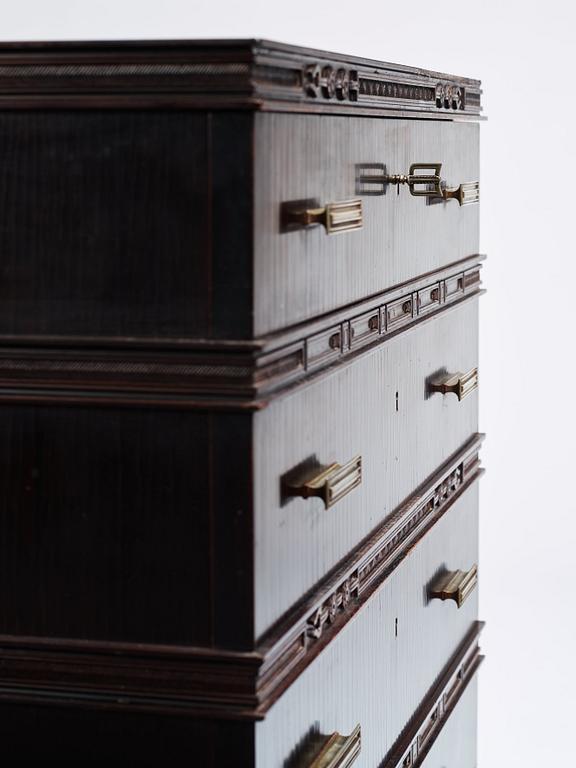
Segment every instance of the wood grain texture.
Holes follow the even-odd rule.
[[[478,592],[473,593],[460,609],[451,604],[427,600],[427,584],[443,566],[467,568],[478,558],[478,494],[475,485],[447,513],[428,536],[421,540],[404,563],[395,571],[362,612],[352,621],[271,709],[263,722],[256,724],[257,766],[264,768],[285,768],[296,745],[303,743],[315,731],[349,733],[358,722],[362,727],[362,750],[358,760],[358,768],[373,768],[381,762],[433,683],[476,619]]]
[[[478,124],[440,124],[434,122],[268,114],[255,115],[255,230],[259,235],[254,245],[255,335],[263,334],[305,320],[478,252],[479,244],[478,205],[460,207],[454,202],[428,206],[425,199],[413,197],[405,188],[397,196],[395,188],[389,188],[385,196],[363,196],[364,229],[329,237],[321,226],[304,231],[280,233],[280,207],[283,202],[316,197],[321,205],[356,198],[356,164],[385,163],[389,173],[407,173],[411,162],[442,162],[442,175],[450,186],[479,179]]]
[[[250,416],[181,415],[177,412],[53,408],[6,406],[0,409],[1,544],[0,571],[0,632],[4,634],[148,642],[234,645],[240,649],[252,642],[252,577],[250,557],[245,557],[252,539],[250,521]],[[234,465],[227,460],[232,447],[238,452]]]
[[[251,209],[252,129],[249,115],[232,113],[226,116],[201,113],[128,111],[114,112],[37,111],[0,114],[0,202],[3,212],[0,247],[4,258],[0,288],[0,337],[52,336],[83,337],[218,337],[250,335],[251,327]]]
[[[254,415],[255,635],[260,637],[278,617],[346,554],[478,429],[477,392],[458,403],[456,396],[427,395],[427,380],[443,369],[467,371],[477,365],[477,306],[475,302],[453,309],[435,321],[415,329],[357,360],[354,364],[273,403],[268,408]],[[282,499],[280,478],[313,456],[322,464],[347,461],[359,453],[363,458],[363,484],[327,511],[319,499]]]
[[[228,768],[254,765],[254,740],[252,724],[210,721],[192,721],[188,718],[150,716],[143,714],[110,713],[71,707],[46,707],[39,705],[4,703],[0,701],[0,734],[3,757],[17,767],[32,759],[43,763],[50,759],[63,768],[77,768],[79,764],[86,768],[101,768],[105,765],[114,768],[157,768],[164,765],[180,768],[191,765],[200,768]]]

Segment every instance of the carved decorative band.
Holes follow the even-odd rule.
[[[359,76],[358,69],[337,68],[316,63],[309,65],[303,70],[302,83],[305,95],[313,99],[358,102],[382,99],[400,101],[417,102],[428,108],[433,107],[439,110],[466,111],[466,88],[456,83],[443,81],[430,85],[364,76]],[[477,99],[470,102],[479,107],[479,93]]]
[[[459,648],[441,674],[437,682],[429,691],[393,747],[380,765],[380,768],[419,768],[423,763],[432,746],[452,713],[455,707],[483,660],[477,642],[478,637],[483,627],[483,623],[476,622]]]
[[[440,82],[433,86],[426,86],[390,81],[385,81],[373,78],[361,77],[359,81],[359,95],[381,99],[390,99],[423,102],[429,102],[439,110],[464,111],[466,107],[466,89],[454,83]]]
[[[0,104],[3,108],[19,109],[45,105],[68,108],[93,106],[118,108],[134,106],[201,109],[222,108],[277,109],[298,111],[340,111],[346,114],[412,114],[416,112],[432,118],[477,118],[481,110],[479,81],[440,75],[414,68],[393,66],[384,63],[262,41],[226,41],[218,42],[191,41],[187,42],[142,42],[0,45]]]
[[[359,83],[359,90],[362,95],[422,101],[433,102],[436,100],[436,90],[434,87],[411,85],[390,81],[385,81],[373,78],[361,77]]]
[[[308,65],[304,70],[302,79],[305,94],[312,98],[336,99],[340,101],[350,101],[354,102],[358,100],[359,86],[358,71],[353,69],[335,68],[331,66],[322,66],[318,64]]]
[[[0,699],[15,701],[38,701],[125,710],[141,710],[225,718],[261,719],[276,700],[364,605],[421,538],[428,532],[456,500],[481,475],[478,454],[483,435],[476,435],[397,509],[301,602],[295,606],[261,639],[253,652],[240,653],[203,648],[0,636]]]
[[[311,321],[305,329],[291,329],[245,344],[232,342],[204,344],[191,343],[183,349],[169,343],[148,348],[120,347],[93,349],[88,344],[81,350],[65,348],[74,343],[73,339],[56,340],[52,348],[44,346],[12,346],[6,338],[0,351],[0,400],[35,402],[97,402],[119,404],[147,403],[162,406],[213,408],[261,408],[272,397],[335,365],[341,364],[459,303],[481,294],[479,255],[459,263],[414,280],[320,320]]]

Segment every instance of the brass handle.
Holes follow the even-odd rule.
[[[283,231],[289,231],[308,227],[320,224],[325,227],[327,234],[336,234],[361,229],[363,225],[363,216],[362,201],[358,199],[329,203],[321,207],[316,200],[287,202],[282,204],[281,213],[281,223]]]
[[[349,736],[343,736],[336,732],[327,739],[320,752],[312,762],[308,764],[307,768],[348,768],[354,761],[360,752],[361,748],[361,726],[358,724]]]
[[[444,200],[456,199],[459,202],[460,206],[478,202],[479,200],[479,182],[467,182],[459,185],[459,187],[452,189],[442,188],[442,196]]]
[[[466,182],[453,189],[448,189],[441,178],[442,163],[415,163],[410,166],[408,175],[394,175],[386,177],[388,182],[396,185],[407,184],[412,195],[447,201],[453,199],[457,200],[460,206],[478,202],[479,198],[479,182]]]
[[[452,393],[457,395],[459,401],[478,388],[479,377],[478,377],[478,368],[474,368],[465,374],[459,372],[452,374],[449,373],[439,379],[432,381],[429,385],[429,392],[439,392],[443,394],[447,394]]]
[[[400,185],[407,185],[412,196],[447,201],[454,199],[461,206],[479,202],[479,181],[465,182],[454,188],[448,189],[441,178],[442,163],[415,163],[411,165],[408,174],[387,174],[384,164],[371,163],[357,166],[357,193],[373,195],[384,194],[386,185],[391,184],[397,186],[399,192]]]
[[[362,456],[357,456],[342,466],[336,462],[328,466],[318,467],[306,473],[303,477],[286,480],[284,484],[285,495],[305,498],[318,497],[323,500],[326,510],[362,483]]]
[[[463,571],[459,570],[446,573],[441,576],[434,582],[429,591],[429,599],[454,600],[457,604],[459,609],[477,585],[478,577],[478,568],[475,564],[469,571]]]

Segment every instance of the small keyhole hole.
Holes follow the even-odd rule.
[[[399,410],[399,393],[400,392],[396,391],[395,396],[395,407],[397,413]]]
[[[398,618],[395,618],[395,637],[398,637]]]

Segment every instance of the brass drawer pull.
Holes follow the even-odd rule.
[[[408,174],[387,174],[385,165],[373,163],[357,166],[357,194],[372,195],[383,195],[388,184],[395,185],[399,193],[400,185],[407,185],[411,195],[436,200],[448,201],[453,199],[458,201],[460,206],[479,202],[479,181],[461,183],[457,188],[448,189],[441,178],[442,163],[415,163],[411,165]]]
[[[321,207],[316,200],[288,202],[282,204],[281,213],[281,225],[283,231],[288,231],[305,228],[319,224],[325,227],[327,234],[335,234],[357,230],[363,228],[363,216],[362,201],[358,199],[329,203]]]
[[[334,463],[328,466],[318,467],[297,479],[286,480],[284,484],[284,491],[287,496],[295,496],[304,498],[317,497],[323,499],[326,509],[332,506],[356,487],[362,483],[362,456],[357,456],[344,465]]]
[[[452,374],[448,374],[430,383],[429,388],[429,392],[439,392],[443,394],[453,393],[457,396],[459,401],[478,388],[478,369],[474,368],[465,374],[459,372]]]
[[[434,582],[429,591],[429,599],[454,600],[457,604],[459,609],[477,585],[478,577],[478,568],[475,564],[469,571],[463,571],[459,570],[452,572],[445,573]]]
[[[466,182],[459,185],[459,187],[452,189],[443,188],[442,192],[442,196],[444,200],[456,199],[459,202],[460,206],[478,202],[479,200],[479,182]]]
[[[358,724],[349,736],[343,736],[336,732],[329,737],[323,746],[320,752],[313,761],[306,766],[306,768],[347,768],[352,765],[361,750],[361,726]]]

